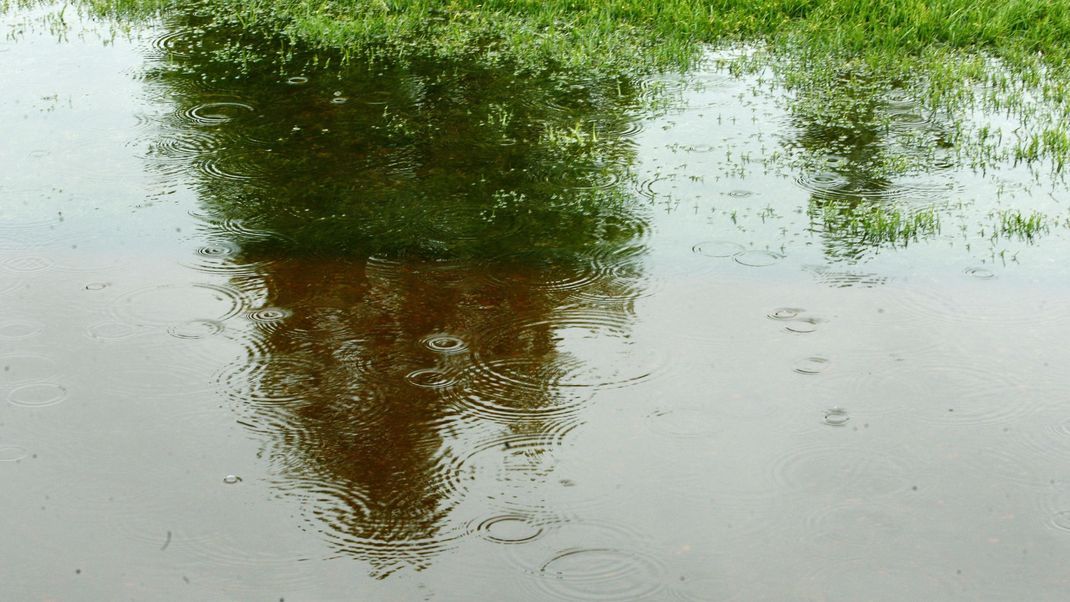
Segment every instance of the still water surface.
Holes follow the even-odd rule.
[[[736,78],[714,67],[657,82],[596,83],[519,77],[432,64],[342,70],[250,60],[187,17],[113,39],[104,25],[74,21],[59,38],[32,11],[4,15],[0,60],[0,506],[0,597],[11,600],[638,600],[750,600],[1063,599],[1070,583],[1070,379],[1067,192],[1063,184],[1018,165],[975,173],[943,145],[945,124],[906,101],[879,97],[853,127],[831,126],[784,102],[791,95],[757,75]],[[938,211],[941,229],[893,245],[836,225],[826,207],[849,213],[879,207]],[[1051,215],[1049,230],[1032,239],[998,231],[996,212],[1017,208]],[[896,154],[923,158],[925,167],[894,177],[874,176],[873,161]]]

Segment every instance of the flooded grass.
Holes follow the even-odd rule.
[[[1064,0],[1053,3],[947,0],[922,4],[902,0],[829,2],[816,0],[721,1],[669,0],[653,3],[618,0],[610,2],[486,2],[421,0],[413,2],[296,2],[206,0],[178,5],[158,0],[88,0],[78,4],[81,10],[110,17],[115,23],[142,20],[153,14],[196,13],[205,28],[231,31],[231,41],[212,50],[221,57],[241,64],[292,60],[296,53],[318,66],[343,63],[404,64],[419,60],[460,63],[503,72],[602,82],[701,67],[709,46],[724,48],[742,44],[756,50],[729,61],[736,72],[772,68],[772,75],[788,88],[799,110],[822,112],[828,121],[847,126],[872,103],[903,96],[927,114],[940,114],[948,123],[946,142],[978,169],[990,168],[1008,158],[1060,172],[1070,160],[1066,132],[1070,127],[1070,72],[1066,71],[1070,25]],[[999,118],[979,125],[968,117],[979,110],[1012,118],[1020,123],[1003,128]],[[899,156],[885,166],[896,170]]]
[[[877,206],[859,210],[834,203],[829,203],[814,211],[811,217],[820,222],[820,227],[824,232],[832,231],[842,235],[858,237],[861,242],[875,245],[888,244],[893,246],[903,245],[936,235],[940,230],[939,214],[933,209],[910,213],[898,208]]]
[[[1036,212],[1032,212],[1025,216],[1021,210],[1004,210],[999,213],[999,232],[1004,236],[1016,236],[1032,240],[1036,236],[1048,229],[1045,216]]]
[[[811,0],[716,1],[666,0],[654,3],[623,0],[604,2],[554,0],[534,3],[453,1],[448,3],[428,0],[389,3],[338,2],[327,5],[313,2],[231,2],[215,0],[203,6],[247,28],[281,29],[300,42],[373,56],[403,58],[475,59],[493,64],[508,62],[533,70],[561,67],[628,72],[647,66],[685,66],[696,56],[698,44],[734,40],[766,39],[783,48],[815,56],[851,53],[873,66],[893,67],[900,76],[919,59],[934,60],[932,53],[947,50],[987,51],[1018,66],[1033,67],[1042,64],[1058,68],[1065,62],[1070,25],[1064,0],[1048,3],[947,0],[923,5],[902,0],[826,2]],[[87,4],[95,10],[117,15],[135,9],[168,10],[169,4],[153,0],[95,0]]]

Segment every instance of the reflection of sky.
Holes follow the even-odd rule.
[[[146,253],[174,256],[183,249],[193,221],[187,213],[195,198],[173,182],[166,186],[146,172],[144,156],[155,130],[150,116],[161,110],[146,101],[143,85],[135,75],[144,68],[143,43],[119,35],[107,42],[107,25],[85,26],[75,21],[62,44],[40,23],[26,28],[16,41],[1,41],[0,80],[5,82],[0,107],[4,115],[4,134],[0,139],[0,226],[9,228],[7,237],[31,236],[33,244],[61,248],[76,244],[81,252],[141,254]],[[45,224],[34,233],[10,228],[23,223]]]

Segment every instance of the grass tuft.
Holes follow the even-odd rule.
[[[828,202],[822,206],[810,208],[810,217],[814,228],[838,239],[852,239],[856,243],[874,247],[884,245],[895,247],[906,247],[909,243],[940,234],[940,219],[935,208],[911,211],[892,206],[876,205],[865,207],[854,207],[844,203]]]

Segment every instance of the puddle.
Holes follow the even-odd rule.
[[[278,45],[225,45],[233,37],[179,14],[103,44],[98,25],[66,15],[73,30],[64,40],[21,22],[45,9],[24,9],[0,17],[18,32],[1,48],[0,237],[0,396],[0,470],[12,535],[0,543],[0,565],[13,567],[4,592],[14,599],[167,598],[180,589],[195,599],[351,598],[355,590],[368,599],[704,599],[706,588],[748,599],[863,597],[894,581],[897,599],[984,598],[983,584],[1015,579],[1024,600],[1062,597],[1070,513],[1038,502],[1064,485],[1067,438],[1068,293],[1070,244],[1064,181],[1013,161],[976,171],[945,146],[953,126],[900,91],[875,92],[852,80],[842,85],[865,108],[848,127],[828,121],[805,89],[787,90],[769,72],[734,76],[711,60],[691,74],[649,81],[579,82],[434,61],[317,66],[312,56],[274,65]],[[977,110],[970,125],[1011,119]],[[46,566],[71,579],[37,579]]]

